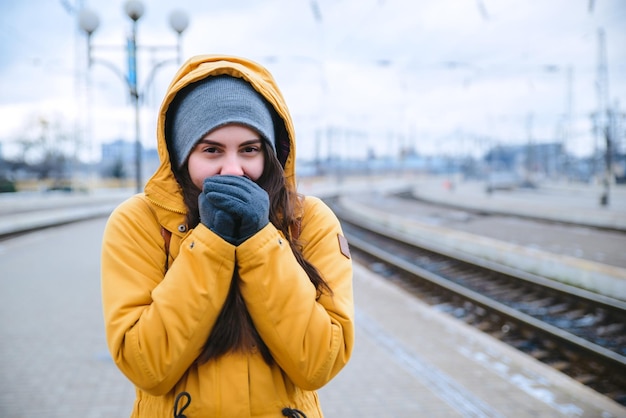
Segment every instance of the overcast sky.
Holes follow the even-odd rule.
[[[238,54],[259,61],[272,71],[287,100],[296,125],[299,157],[311,157],[316,153],[364,156],[370,148],[380,155],[397,150],[401,146],[411,146],[421,153],[478,153],[494,145],[565,140],[568,151],[581,155],[592,152],[595,142],[590,114],[599,108],[597,84],[600,58],[600,30],[604,33],[610,104],[626,109],[626,0],[270,0],[262,1],[144,0],[145,12],[138,25],[139,62],[138,69],[139,87],[145,98],[140,117],[142,144],[153,147],[156,111],[177,65],[161,66],[148,87],[148,75],[158,62],[175,57],[173,50],[150,51],[147,46],[176,45],[176,36],[166,21],[173,8],[187,11],[191,23],[182,36],[183,58],[202,53]],[[86,39],[77,26],[76,10],[82,5],[99,14],[100,26],[93,36],[93,57],[110,62],[121,71],[126,72],[125,38],[131,26],[120,1],[39,0],[21,1],[0,0],[0,139],[7,154],[15,137],[24,136],[41,117],[82,141],[81,156],[98,157],[100,144],[120,138],[134,140],[135,119],[127,88],[114,72],[102,65],[93,65],[86,83]],[[323,127],[326,134],[315,136]]]

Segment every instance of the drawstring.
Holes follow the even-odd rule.
[[[174,418],[187,418],[183,413],[186,408],[190,405],[191,401],[191,395],[187,392],[180,392],[176,397],[174,403],[174,408],[173,412],[174,414]],[[305,414],[301,411],[297,409],[293,408],[286,407],[281,410],[283,416],[290,418],[307,418]],[[186,402],[179,410],[178,407],[179,401],[184,397],[186,398]]]
[[[174,418],[188,418],[183,413],[184,410],[190,405],[191,401],[191,397],[189,393],[187,392],[180,392],[176,397],[174,403],[174,407],[173,412],[174,414]],[[179,402],[182,397],[186,397],[186,402],[178,411],[178,404]]]
[[[286,407],[281,410],[283,416],[290,418],[307,418],[305,414],[301,411],[297,409],[293,409],[288,407]]]

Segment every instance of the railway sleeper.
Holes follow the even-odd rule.
[[[625,323],[611,323],[613,324],[603,325],[599,326],[596,330],[596,334],[599,336],[614,336],[624,331],[625,327]]]

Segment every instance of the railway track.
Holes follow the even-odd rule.
[[[626,302],[599,295],[468,255],[445,250],[415,246],[400,234],[373,222],[357,217],[331,201],[330,205],[341,220],[355,258],[423,300],[564,373],[621,404],[626,406]]]

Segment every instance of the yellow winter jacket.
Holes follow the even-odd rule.
[[[270,74],[257,64],[243,59],[225,56],[197,56],[183,65],[170,85],[159,113],[157,135],[160,166],[147,183],[144,191],[121,204],[110,216],[104,232],[101,263],[102,296],[107,341],[114,362],[135,386],[137,395],[131,417],[174,417],[176,395],[186,391],[192,399],[184,413],[187,418],[206,417],[282,417],[283,407],[296,408],[311,418],[323,416],[315,390],[331,380],[349,360],[354,342],[354,312],[352,288],[352,266],[349,253],[340,247],[342,232],[337,218],[321,200],[310,196],[304,199],[299,238],[304,243],[303,254],[319,271],[333,290],[333,296],[323,295],[316,300],[316,290],[294,256],[283,236],[271,223],[238,247],[233,246],[201,224],[189,231],[185,223],[185,207],[180,189],[172,174],[164,134],[166,111],[176,92],[206,75],[228,74],[246,79],[267,99],[282,119],[290,147],[285,169],[287,181],[295,185],[295,143],[292,122],[282,95]],[[242,295],[257,330],[273,356],[274,364],[268,365],[259,353],[230,353],[201,365],[195,362],[206,341],[226,298],[235,267],[239,269]],[[168,266],[162,228],[171,232]],[[182,398],[176,407],[180,409],[187,400]]]

